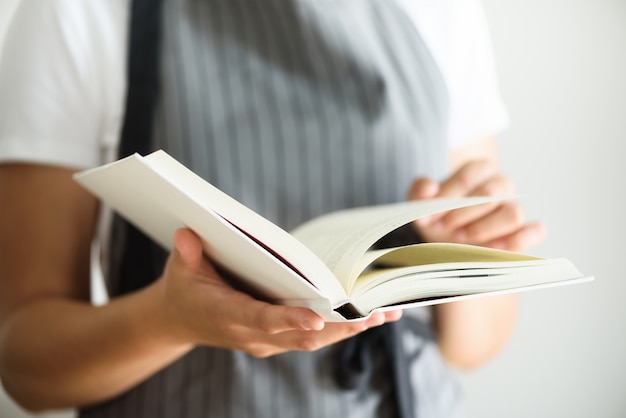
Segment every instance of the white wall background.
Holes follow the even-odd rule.
[[[626,245],[626,2],[622,0],[484,0],[491,26],[503,93],[513,118],[511,129],[502,139],[503,165],[507,173],[517,180],[518,190],[529,195],[525,200],[530,216],[544,220],[549,230],[548,240],[536,251],[547,256],[568,255],[583,271],[596,275],[595,283],[522,295],[522,312],[517,332],[511,344],[500,357],[479,371],[464,377],[472,417],[550,417],[555,418],[626,417],[626,274],[623,267]]]
[[[548,256],[568,256],[585,272],[596,276],[595,283],[523,294],[521,315],[517,331],[511,343],[500,356],[478,371],[460,374],[466,389],[471,418],[549,417],[553,418],[624,417],[626,413],[626,281],[623,265],[626,247],[626,119],[626,0],[484,0],[492,31],[503,93],[513,119],[512,127],[502,138],[502,159],[505,172],[516,180],[519,192],[526,194],[525,203],[530,217],[543,220],[548,225],[549,239],[533,253]],[[20,0],[0,0],[0,41],[14,5]],[[29,417],[0,395],[0,417],[14,418]],[[46,416],[67,417],[67,413]]]

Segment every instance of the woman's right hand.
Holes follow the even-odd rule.
[[[401,315],[400,311],[373,314],[368,320],[346,323],[325,323],[321,317],[307,308],[274,305],[257,299],[230,286],[219,274],[203,253],[200,239],[190,229],[179,229],[174,238],[175,248],[170,255],[162,276],[153,286],[159,301],[159,315],[163,324],[163,330],[174,338],[197,345],[207,345],[243,351],[257,357],[264,357],[292,350],[315,350],[359,333],[371,327],[399,319]]]

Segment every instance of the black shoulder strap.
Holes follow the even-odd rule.
[[[131,7],[127,76],[127,92],[124,119],[118,153],[119,158],[138,152],[145,155],[151,151],[151,142],[155,107],[157,102],[159,89],[159,55],[162,0],[133,0]],[[113,221],[110,252],[111,258],[111,276],[110,291],[115,294],[123,294],[142,288],[156,279],[161,272],[166,255],[165,251],[133,226],[115,214]]]
[[[132,0],[129,39],[127,76],[128,86],[126,100],[125,113],[118,155],[123,158],[137,151],[144,154],[150,152],[154,111],[158,95],[159,82],[158,78],[162,0]]]

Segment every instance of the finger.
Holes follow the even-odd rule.
[[[451,211],[446,214],[439,220],[440,224],[435,227],[445,231],[452,231],[462,227],[483,217],[497,208],[503,202],[495,202],[491,203],[485,203]],[[514,192],[514,187],[510,179],[500,175],[496,175],[489,178],[469,192],[468,196],[511,196]]]
[[[201,240],[196,234],[189,229],[185,228],[181,228],[175,232],[173,239],[174,243],[174,248],[169,257],[164,270],[174,277],[189,274],[203,281],[207,280],[212,281],[217,281],[226,287],[226,283],[216,271],[213,265],[208,259],[204,257]]]
[[[481,245],[485,243],[510,234],[521,227],[524,223],[524,213],[522,207],[518,204],[514,202],[504,202],[491,212],[479,219],[459,229],[455,233],[455,238],[458,242]]]
[[[439,183],[438,183],[431,179],[426,177],[422,177],[412,183],[408,196],[409,200],[428,199],[437,196],[439,192],[440,188]]]
[[[305,351],[313,351],[356,335],[372,327],[382,325],[383,323],[396,321],[402,317],[402,310],[395,310],[386,312],[375,312],[365,320],[360,321],[333,323],[327,323],[323,330],[317,331],[288,331],[270,336],[264,336],[256,335],[252,339],[257,342],[250,345],[244,350],[257,357],[264,357],[292,350]]]
[[[324,320],[314,312],[309,309],[304,308],[275,305],[263,302],[258,302],[261,306],[255,311],[249,311],[246,320],[250,328],[264,332],[268,334],[276,334],[282,332],[295,330],[306,331],[318,331],[324,329],[325,325]]]
[[[497,209],[498,203],[484,203],[482,204],[450,211],[444,214],[435,222],[431,224],[432,231],[436,234],[444,236],[450,236],[455,231],[467,226],[476,221],[484,217],[495,210]]]
[[[393,322],[397,321],[402,318],[403,314],[403,310],[394,310],[390,311],[386,311],[384,312],[385,318],[384,323]]]
[[[248,341],[252,341],[252,343],[244,345],[243,350],[255,356],[262,357],[288,351],[314,351],[355,335],[367,329],[366,321],[353,321],[355,322],[327,323],[323,330],[317,331],[307,331],[291,330],[271,335],[258,332],[248,334]]]
[[[480,185],[486,182],[489,178],[494,177],[497,171],[496,165],[490,160],[477,160],[467,163],[458,170],[449,178],[442,183],[438,197],[463,197],[468,195]]]
[[[319,342],[323,346],[335,343],[358,334],[368,329],[380,326],[388,322],[393,322],[399,320],[402,316],[402,310],[395,310],[393,311],[379,312],[381,311],[373,312],[366,320],[344,323],[328,323],[327,328],[320,334],[323,336]]]
[[[486,183],[489,179],[494,177],[497,172],[495,163],[489,160],[475,160],[464,165],[449,178],[441,184],[437,197],[448,198],[470,196],[480,186]],[[436,214],[417,222],[418,226],[436,225],[433,233],[440,236],[451,229],[446,226],[446,222],[439,223],[450,214],[450,212]]]
[[[186,321],[194,331],[194,341],[198,344],[218,346],[250,352],[255,347],[271,345],[272,337],[281,333],[297,331],[304,332],[316,332],[324,328],[324,320],[311,310],[304,308],[275,305],[255,299],[249,295],[215,281],[210,280],[205,283],[206,298],[201,298],[205,304],[204,309],[197,313]]]
[[[311,310],[306,308],[277,305],[256,299],[247,294],[231,288],[223,290],[218,288],[217,291],[223,292],[217,302],[214,311],[220,315],[222,326],[230,330],[235,327],[239,331],[251,331],[271,335],[287,331],[297,330],[301,331],[322,330],[325,325],[323,318]],[[221,321],[218,316],[215,321]]]
[[[537,222],[533,222],[525,225],[507,236],[501,237],[486,243],[485,246],[500,249],[517,252],[524,251],[541,243],[545,238],[547,234],[544,224]]]
[[[188,228],[181,228],[176,231],[173,237],[175,249],[178,253],[185,264],[196,265],[201,262],[203,256],[202,243],[198,236]]]
[[[509,178],[499,174],[497,174],[490,177],[475,187],[470,193],[471,196],[509,196],[514,194],[514,184]]]
[[[384,313],[376,312],[364,320],[348,322],[335,322],[327,323],[323,331],[303,332],[287,332],[278,336],[281,342],[281,345],[294,350],[305,351],[314,351],[326,346],[330,345],[354,336],[370,328],[382,325],[386,317]]]

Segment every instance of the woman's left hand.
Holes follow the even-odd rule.
[[[522,251],[540,243],[545,238],[545,226],[539,222],[526,222],[523,208],[518,201],[511,199],[454,210],[416,221],[415,225],[426,242],[451,242],[472,244],[513,251]],[[427,178],[420,178],[413,183],[408,196],[411,200],[439,197],[450,198],[472,196],[512,196],[514,192],[513,184],[508,178],[499,173],[495,163],[486,159],[471,161],[463,165],[447,179],[440,183]]]

